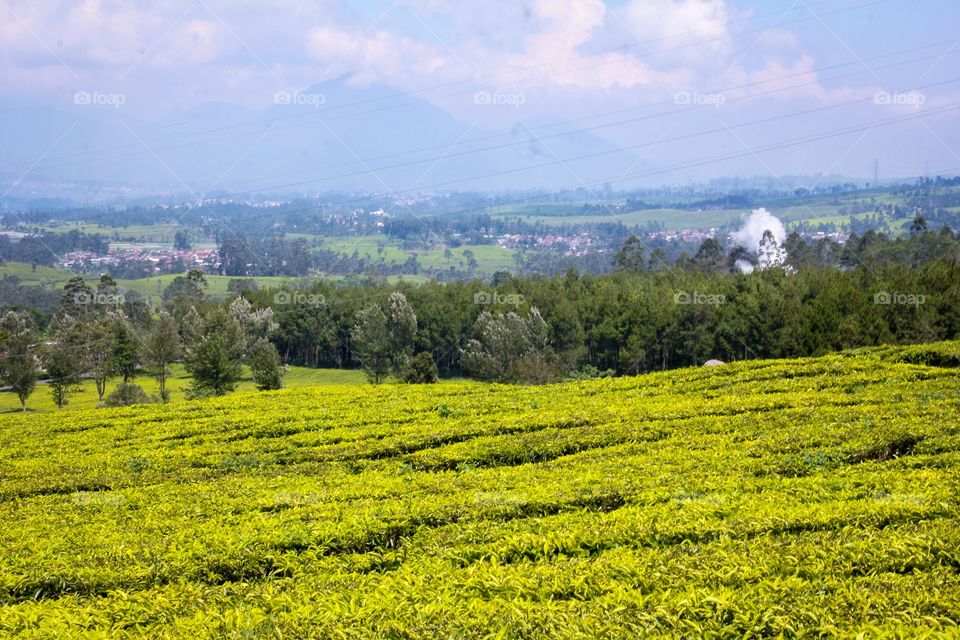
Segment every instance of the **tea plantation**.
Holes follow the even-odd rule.
[[[960,343],[874,349],[804,360],[755,362],[540,387],[514,387],[461,382],[439,385],[346,385],[239,394],[216,400],[124,409],[0,415],[0,637],[323,638],[960,637]]]

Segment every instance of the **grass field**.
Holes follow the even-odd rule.
[[[693,211],[678,209],[650,209],[621,214],[605,215],[568,215],[500,214],[502,218],[514,218],[519,217],[526,222],[552,225],[575,224],[593,224],[621,222],[627,226],[648,224],[654,222],[662,224],[665,229],[680,229],[687,228],[706,229],[736,222],[750,214],[751,210],[743,209],[730,209]],[[822,217],[836,211],[837,207],[826,205],[794,205],[772,208],[771,212],[784,221],[797,221]],[[848,216],[843,216],[844,221],[848,221]]]
[[[517,387],[458,382],[436,386],[335,386],[240,394],[205,402],[53,414],[0,416],[0,630],[4,637],[323,638],[669,638],[958,637],[960,617],[960,343],[879,349],[813,359],[754,362],[543,387]]]
[[[367,276],[311,276],[298,278],[278,276],[263,276],[251,277],[206,275],[207,285],[206,294],[213,298],[220,299],[228,295],[228,287],[231,280],[254,280],[260,288],[279,288],[283,286],[302,287],[319,280],[347,282],[360,282],[366,280]],[[7,274],[19,277],[23,284],[34,286],[53,286],[61,290],[67,281],[78,274],[68,271],[38,266],[35,272],[28,263],[6,262],[0,265],[0,277]],[[157,307],[161,304],[163,292],[179,274],[167,274],[138,279],[116,279],[117,285],[138,293]],[[422,283],[430,279],[425,276],[408,276],[387,276],[386,281],[391,283],[404,282]],[[82,275],[85,281],[91,288],[96,288],[100,276],[92,275]],[[485,256],[477,250],[477,260],[483,266]]]
[[[71,278],[79,274],[69,271],[40,266],[34,269],[29,264],[14,262],[6,262],[0,265],[0,277],[6,274],[19,277],[25,285],[51,285],[61,288]],[[300,278],[286,277],[261,277],[243,278],[231,276],[205,275],[208,284],[207,293],[214,297],[224,297],[228,292],[229,281],[239,279],[255,281],[260,288],[277,288],[284,285],[298,286],[319,279],[311,277]],[[167,274],[138,279],[117,279],[117,284],[131,290],[136,291],[145,297],[152,296],[155,303],[159,302],[161,294],[179,274]],[[85,281],[94,288],[99,280],[99,275],[83,275]]]
[[[55,285],[61,287],[72,277],[77,274],[67,271],[38,265],[34,268],[31,264],[7,261],[0,264],[0,277],[7,275],[18,277],[26,285]]]
[[[467,270],[467,259],[464,255],[464,251],[471,250],[477,263],[477,273],[490,275],[500,270],[507,270],[515,268],[514,251],[493,245],[466,245],[451,249],[452,257],[448,260],[444,255],[444,249],[437,249],[421,251],[406,251],[401,248],[401,243],[384,235],[370,235],[372,236],[330,237],[324,239],[321,247],[350,256],[356,251],[359,256],[375,261],[398,264],[405,262],[412,255],[416,255],[421,266],[443,270],[452,267],[462,271]]]
[[[665,230],[691,228],[706,229],[736,222],[750,214],[751,210],[735,209],[692,211],[677,209],[650,209],[622,214],[606,215],[573,215],[497,214],[504,218],[519,218],[529,223],[542,223],[548,225],[612,223],[621,222],[627,226],[648,224],[654,222],[662,224]],[[827,221],[845,223],[849,223],[849,215],[841,216],[835,215],[838,208],[835,204],[791,204],[787,206],[769,208],[771,212],[786,223],[804,221],[814,223]]]
[[[89,234],[100,234],[112,240],[117,237],[122,238],[130,238],[150,244],[172,245],[176,231],[183,229],[192,230],[175,224],[133,225],[121,227],[82,223],[65,223],[65,224],[45,226],[41,227],[43,231],[51,233],[67,233],[74,230]]]
[[[626,226],[643,225],[653,222],[661,223],[665,229],[704,228],[717,227],[738,220],[750,211],[743,210],[723,210],[689,211],[678,209],[650,209],[620,214],[606,215],[539,215],[535,213],[522,213],[516,212],[497,214],[500,218],[518,218],[530,224],[541,223],[547,225],[597,224],[622,222]]]
[[[246,278],[232,276],[206,275],[207,286],[206,293],[214,298],[221,298],[227,295],[229,282],[233,280],[254,280],[259,288],[278,288],[284,285],[297,286],[317,280],[319,278],[307,277],[302,278],[262,276]],[[179,274],[168,274],[133,280],[125,279],[117,279],[118,285],[137,292],[145,297],[151,296],[155,304],[159,304],[163,292]],[[95,282],[96,278],[91,280]]]
[[[324,249],[344,254],[349,256],[356,252],[359,256],[378,261],[382,258],[386,263],[403,263],[408,257],[408,253],[399,248],[399,243],[384,235],[371,235],[369,236],[358,236],[328,237],[324,238],[320,246]]]
[[[610,223],[621,222],[628,226],[655,223],[662,224],[664,229],[673,230],[687,228],[706,229],[737,222],[750,213],[751,209],[694,210],[663,208],[650,209],[620,214],[600,215],[580,215],[582,202],[566,203],[533,203],[492,207],[487,211],[492,215],[503,218],[520,218],[526,222],[549,225]],[[839,208],[858,202],[867,202],[871,197],[879,204],[903,203],[903,197],[892,196],[885,192],[867,192],[839,196],[829,195],[808,196],[801,200],[795,197],[782,197],[765,205],[768,210],[787,224],[805,221],[812,223],[826,222],[849,223],[849,215],[838,215]],[[622,200],[610,204],[623,204]]]
[[[365,382],[365,377],[362,371],[345,369],[317,369],[302,367],[290,367],[284,381],[285,387],[294,388],[308,386],[358,384]],[[93,409],[97,407],[98,398],[93,380],[84,380],[80,386],[78,392],[70,396],[69,402],[62,411],[72,411],[82,409]],[[27,412],[43,412],[58,411],[46,384],[39,384],[27,404]],[[167,380],[167,388],[174,402],[184,399],[184,392],[190,382],[190,378],[181,365],[172,365],[172,377]],[[0,392],[0,414],[20,411],[19,399],[12,392]],[[145,371],[132,381],[144,388],[148,395],[155,395],[159,394],[156,380]],[[254,391],[255,387],[248,373],[238,386],[238,391]],[[107,385],[107,395],[114,389],[119,380],[113,378]]]
[[[565,202],[525,203],[508,204],[491,206],[487,210],[489,214],[504,215],[565,216],[578,215],[584,205],[606,204],[615,205],[624,203],[623,199],[605,201],[589,200],[574,200]]]

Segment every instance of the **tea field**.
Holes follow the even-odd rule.
[[[960,613],[960,342],[919,347],[874,349],[804,360],[752,362],[541,387],[514,387],[461,382],[430,386],[343,385],[236,394],[217,400],[136,408],[0,415],[0,638],[668,638],[959,637]]]

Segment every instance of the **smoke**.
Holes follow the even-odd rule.
[[[787,256],[783,246],[786,238],[786,231],[784,225],[779,219],[764,208],[754,210],[746,220],[742,228],[730,234],[736,245],[741,246],[757,257],[757,265],[761,268],[783,264]],[[735,263],[743,273],[751,273],[755,266],[746,260],[739,260]],[[763,245],[762,241],[766,230],[772,234],[776,247]]]

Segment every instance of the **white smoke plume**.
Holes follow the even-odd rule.
[[[784,245],[787,235],[783,223],[775,216],[762,207],[754,210],[746,220],[742,228],[730,235],[736,244],[743,247],[757,257],[758,267],[763,268],[782,264],[787,257]],[[770,231],[776,244],[776,248],[761,245],[765,231]],[[739,260],[736,265],[745,273],[753,272],[753,265],[744,260]]]
[[[754,264],[746,260],[740,259],[735,262],[735,266],[743,273],[748,274],[752,273],[755,269]]]

